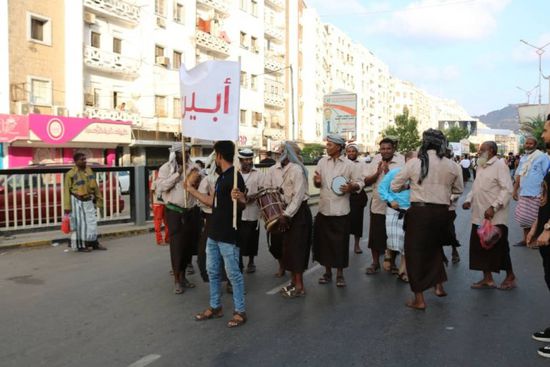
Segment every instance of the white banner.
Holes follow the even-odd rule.
[[[187,137],[211,140],[227,140],[236,141],[239,137],[239,124],[240,112],[239,108],[240,86],[240,63],[232,61],[218,61],[211,60],[202,63],[187,71],[184,65],[181,66],[180,74],[182,120],[182,134]]]

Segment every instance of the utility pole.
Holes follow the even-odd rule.
[[[519,41],[535,49],[539,59],[539,89],[538,104],[541,105],[542,103],[541,97],[542,79],[543,75],[542,70],[541,60],[543,55],[545,51],[544,48],[546,48],[549,44],[550,46],[550,42],[549,42],[544,45],[540,47],[533,45],[523,39]],[[550,84],[549,86],[549,96],[550,94]]]

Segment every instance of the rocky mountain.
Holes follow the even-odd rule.
[[[519,106],[516,104],[511,104],[499,110],[492,111],[484,115],[473,117],[478,119],[485,124],[491,128],[496,129],[507,129],[515,131],[519,129],[519,117],[517,107]]]

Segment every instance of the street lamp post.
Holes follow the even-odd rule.
[[[543,77],[541,61],[543,55],[545,51],[544,48],[546,48],[549,44],[550,46],[550,42],[549,42],[544,45],[540,47],[533,45],[523,39],[519,41],[535,49],[539,59],[539,86],[538,84],[539,89],[538,104],[540,105],[542,104],[541,97],[541,90],[542,86],[541,82],[542,82],[541,78]],[[550,94],[550,84],[549,86],[549,96]],[[547,79],[547,77],[544,78]]]
[[[529,106],[530,102],[530,97],[532,93],[535,89],[539,88],[539,85],[537,85],[530,90],[526,90],[518,86],[516,88],[526,93],[527,99],[527,103]]]

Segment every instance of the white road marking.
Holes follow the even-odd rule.
[[[274,288],[267,292],[265,293],[268,295],[274,295],[278,293],[282,287],[287,285],[289,283],[287,282],[284,283]],[[322,268],[323,267],[319,264],[318,264],[304,272],[303,276],[304,278],[308,275]]]
[[[144,357],[128,366],[129,367],[143,367],[148,365],[161,358],[161,355],[153,354],[151,354]]]

